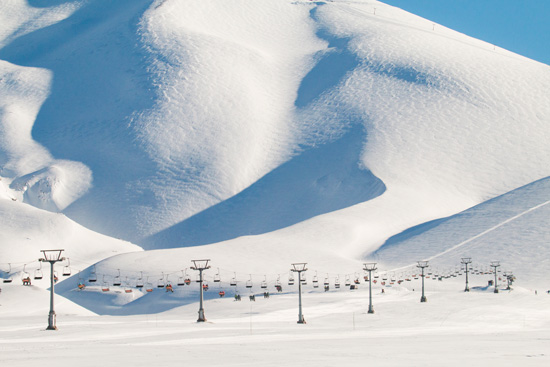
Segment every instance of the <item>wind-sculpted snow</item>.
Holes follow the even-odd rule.
[[[455,32],[392,7],[371,0],[318,2],[274,0],[102,1],[11,2],[0,5],[18,17],[0,26],[0,78],[13,82],[1,84],[2,175],[27,203],[62,212],[90,229],[157,249],[225,241],[225,247],[251,242],[261,243],[271,255],[285,242],[289,249],[318,249],[321,253],[355,259],[375,250],[390,237],[416,225],[449,216],[550,174],[550,124],[549,67]],[[49,186],[63,176],[67,183],[55,186],[66,191],[57,203]],[[60,175],[58,162],[71,162]],[[32,191],[22,192],[30,182],[37,184]]]
[[[356,126],[334,142],[308,149],[289,161],[280,166],[237,195],[205,210],[171,228],[160,232],[148,240],[152,245],[156,243],[171,243],[176,247],[213,243],[246,235],[256,235],[269,232],[298,223],[318,215],[342,209],[369,200],[382,194],[385,189],[384,184],[371,173],[358,165],[357,161],[364,139],[361,126]]]

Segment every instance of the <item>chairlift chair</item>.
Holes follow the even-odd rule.
[[[264,279],[261,283],[261,288],[265,289],[266,288],[267,288],[266,276],[264,274]]]
[[[185,277],[184,281],[185,285],[189,285],[191,284],[191,280],[187,273],[187,267],[184,271],[184,277]]]
[[[34,274],[34,278],[35,280],[39,280],[43,278],[43,274],[41,269],[42,265],[42,262],[40,262],[40,268],[35,270]]]
[[[12,264],[8,263],[9,267],[9,269],[6,274],[7,274],[8,278],[4,278],[3,281],[3,283],[11,283],[13,279],[9,278],[9,274],[11,273],[11,265]]]
[[[221,278],[219,272],[219,267],[218,270],[217,274],[214,275],[214,277],[213,281],[216,282],[220,282],[221,280]]]
[[[324,284],[325,288],[327,286],[329,286],[329,280],[328,273],[324,280]]]
[[[109,287],[108,283],[105,279],[105,275],[103,275],[102,282],[102,288],[101,288],[103,292],[107,292],[109,291]]]
[[[179,286],[183,286],[185,285],[185,281],[184,270],[181,271],[182,275],[178,278],[177,285]]]
[[[130,281],[129,282],[128,276],[126,276],[125,283],[125,290],[124,288],[125,293],[132,293],[133,290],[131,286]]]
[[[292,273],[290,273],[288,280],[288,285],[294,285],[294,277]]]
[[[62,275],[65,276],[69,276],[71,275],[70,260],[71,259],[67,258],[67,264],[63,269]]]
[[[230,280],[230,286],[232,286],[236,287],[237,285],[236,273],[234,273],[234,277]]]
[[[163,272],[161,277],[157,282],[157,288],[164,288],[165,286],[164,274]],[[200,279],[199,280],[200,282]]]
[[[306,273],[300,273],[300,278],[302,285],[307,285],[307,278],[305,274]]]
[[[115,277],[113,281],[113,286],[121,286],[120,269],[116,269],[118,270],[118,275],[116,276]]]
[[[250,274],[250,278],[251,279],[247,280],[246,284],[246,288],[252,288],[252,278]]]
[[[337,276],[335,280],[335,288],[340,288],[339,276]]]
[[[346,275],[345,280],[345,286],[347,287],[351,285],[351,283],[349,275]]]
[[[95,283],[97,280],[97,276],[95,268],[95,265],[94,265],[88,280],[91,283]]]
[[[146,292],[152,292],[153,290],[153,284],[147,281],[146,286],[145,284]]]
[[[24,264],[23,272],[21,277],[23,284],[23,285],[30,286],[31,284],[30,274],[25,270],[26,266],[26,264]]]
[[[144,287],[143,274],[143,272],[140,272],[140,276],[137,281],[136,284],[136,288],[138,288],[139,289]]]
[[[319,287],[319,283],[317,274],[317,272],[315,276],[314,276],[312,281],[313,285],[314,288],[318,288]]]
[[[26,264],[24,264],[22,277],[25,278],[30,278],[30,274],[26,271]]]

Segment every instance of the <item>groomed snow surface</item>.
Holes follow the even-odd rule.
[[[550,327],[550,295],[517,289],[494,294],[491,289],[473,289],[469,294],[462,291],[463,283],[456,281],[444,286],[427,282],[427,303],[419,303],[420,290],[389,288],[382,295],[378,287],[373,291],[375,314],[367,314],[368,292],[365,284],[357,291],[344,290],[321,293],[304,293],[303,310],[307,325],[297,324],[297,294],[273,295],[267,300],[259,295],[253,303],[243,294],[242,301],[236,302],[231,297],[207,301],[205,305],[206,323],[196,323],[197,302],[164,313],[114,317],[92,315],[58,298],[57,331],[45,331],[48,299],[46,292],[28,297],[34,290],[17,285],[5,288],[2,296],[13,300],[24,297],[27,301],[19,302],[17,313],[3,314],[1,318],[0,335],[1,360],[3,365],[16,366],[74,364],[81,366],[148,366],[152,365],[173,366],[185,364],[209,366],[276,366],[298,364],[305,366],[355,366],[364,364],[386,366],[461,366],[466,363],[475,366],[547,366],[549,361],[548,334]],[[39,300],[40,309],[28,303]]]
[[[402,366],[505,365],[547,366],[550,361],[550,257],[550,94],[550,68],[374,0],[312,2],[283,0],[101,0],[87,1],[5,0],[0,3],[0,277],[13,282],[0,284],[0,366],[77,364],[81,366],[222,365]],[[41,249],[62,248],[67,259],[57,264],[56,305],[58,332],[45,331],[49,302],[49,269],[38,261]],[[196,323],[198,290],[191,259],[211,259],[205,305],[208,323]],[[309,263],[303,298],[307,325],[297,325],[297,286],[288,284],[291,262]],[[378,277],[373,291],[376,314],[367,314],[368,294],[363,262],[378,262]],[[421,304],[417,260],[429,260],[426,303]],[[465,293],[460,258],[472,257],[471,292]],[[494,294],[488,267],[492,260],[500,260],[500,294]],[[192,285],[176,286],[172,294],[157,285],[176,284],[189,276]],[[345,282],[360,279],[359,289],[351,291]],[[506,289],[506,275],[515,276],[511,291]],[[283,293],[275,294],[276,280],[282,281]],[[242,294],[242,302],[232,300],[235,290]],[[20,284],[28,273],[33,286]],[[326,277],[331,291],[322,291]],[[257,295],[255,303],[247,299],[251,292]],[[321,288],[312,288],[315,275]],[[272,297],[261,297],[266,288]],[[227,297],[217,298],[221,288]]]

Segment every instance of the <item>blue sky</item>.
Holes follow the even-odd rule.
[[[550,65],[550,0],[378,0],[400,8],[460,32],[541,62]]]

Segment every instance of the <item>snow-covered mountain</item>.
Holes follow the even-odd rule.
[[[550,67],[464,35],[375,0],[313,2],[280,0],[173,0],[81,1],[6,0],[0,3],[0,170],[2,179],[0,263],[4,272],[8,263],[18,271],[39,256],[38,249],[63,246],[80,271],[113,254],[131,252],[96,264],[111,279],[122,268],[134,280],[144,271],[154,274],[179,272],[194,257],[211,257],[230,274],[236,269],[257,274],[286,272],[290,261],[306,260],[321,272],[345,273],[369,257],[399,268],[423,257],[432,257],[548,200],[544,190],[535,190],[532,198],[516,191],[510,208],[500,212],[491,199],[550,176]],[[544,233],[531,228],[526,238],[521,231],[506,226],[513,241],[491,238],[487,246],[498,243],[502,261],[518,251],[525,255],[511,262],[514,267],[548,269],[550,265],[538,256],[547,249]],[[493,208],[487,222],[475,219],[485,208]],[[533,209],[537,218],[522,224],[543,223],[544,215]],[[421,236],[409,236],[435,224],[439,225]],[[486,248],[478,255],[486,261],[492,253]],[[523,278],[534,279],[537,273],[526,271]],[[537,248],[529,247],[536,236]]]

